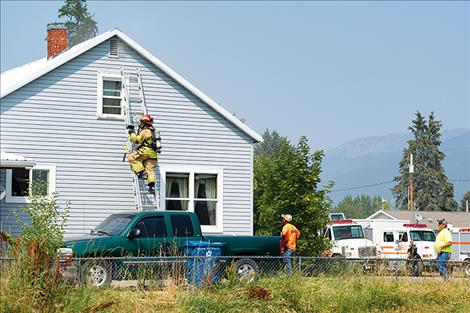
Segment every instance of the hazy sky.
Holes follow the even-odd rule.
[[[253,2],[133,2],[87,1],[89,10],[94,14],[101,33],[116,27],[128,35],[232,113],[245,118],[250,126],[260,133],[266,128],[273,129],[295,141],[302,135],[306,135],[314,149],[333,147],[352,139],[369,136],[378,136],[394,132],[406,132],[414,113],[419,110],[426,114],[433,111],[444,124],[444,128],[470,128],[470,2]],[[1,71],[41,58],[46,54],[45,40],[47,23],[57,21],[57,12],[63,1],[31,2],[5,1],[1,0]]]

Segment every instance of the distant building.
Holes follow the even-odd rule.
[[[438,229],[437,220],[444,219],[448,221],[448,223],[455,227],[470,227],[470,212],[454,212],[432,211],[411,211],[405,210],[401,211],[383,210],[379,210],[366,219],[399,220],[406,220],[411,222],[409,223],[416,223],[415,215],[416,213],[420,215],[422,219],[420,223],[428,224],[429,227],[433,229]]]

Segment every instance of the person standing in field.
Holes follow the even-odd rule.
[[[281,214],[283,227],[281,234],[280,252],[286,265],[288,275],[292,275],[292,257],[294,256],[296,249],[296,242],[300,235],[300,231],[292,224],[292,216],[288,214]]]
[[[440,230],[436,238],[434,246],[435,251],[437,254],[437,263],[436,265],[442,278],[447,279],[448,277],[448,261],[450,258],[452,247],[452,236],[451,232],[447,228],[447,221],[444,219],[438,221],[438,226]]]
[[[407,250],[408,255],[408,259],[410,266],[412,276],[416,277],[420,276],[420,272],[419,263],[420,258],[417,249],[417,247],[413,240],[411,240],[410,243],[408,251]]]

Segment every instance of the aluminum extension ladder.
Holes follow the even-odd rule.
[[[142,84],[142,78],[140,68],[129,70],[121,67],[122,88],[123,100],[123,108],[126,125],[134,125],[136,132],[140,124],[139,120],[142,114],[147,114],[147,111]],[[147,186],[144,180],[138,179],[138,178],[131,169],[133,185],[133,190],[136,210],[140,211],[145,210],[158,210],[159,201],[157,188],[159,184],[155,183],[155,193],[151,193],[147,191]],[[135,146],[130,139],[129,133],[125,153],[128,154],[132,152]]]

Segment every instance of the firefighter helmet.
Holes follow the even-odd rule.
[[[149,114],[143,114],[141,118],[140,117],[140,122],[146,124],[153,124],[153,119],[151,115]]]

